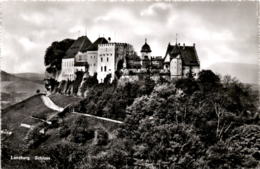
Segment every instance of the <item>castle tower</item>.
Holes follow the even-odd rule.
[[[150,59],[151,57],[151,52],[152,52],[150,47],[147,43],[147,39],[145,37],[145,43],[142,47],[141,50],[141,54],[142,60],[145,59]]]

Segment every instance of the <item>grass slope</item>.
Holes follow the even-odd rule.
[[[43,113],[54,112],[54,111],[45,106],[40,97],[42,95],[38,94],[40,95],[36,95],[24,100],[23,101],[16,104],[8,107],[8,108],[2,110],[2,128],[5,128],[11,130],[20,126],[20,122],[21,123],[29,117],[30,117],[36,114]]]
[[[50,96],[49,96],[52,101],[57,105],[64,108],[65,107],[70,104],[73,104],[78,102],[83,98],[72,96],[67,96],[59,94],[54,94]]]
[[[2,115],[2,128],[14,132],[10,137],[7,137],[7,141],[11,144],[12,148],[20,149],[21,148],[26,148],[26,143],[25,139],[29,129],[20,126],[22,123],[31,125],[36,126],[42,123],[42,121],[32,118],[32,116],[42,117],[47,118],[58,113],[46,107],[43,103],[40,97],[42,95],[38,94],[9,107],[3,110]],[[70,127],[74,124],[77,119],[81,118],[85,118],[88,124],[88,128],[94,129],[95,130],[102,129],[108,132],[113,138],[114,132],[113,134],[114,129],[118,127],[118,124],[108,122],[90,117],[85,117],[77,114],[67,113],[64,118],[59,118],[59,120],[62,120],[62,125],[56,128],[52,128],[48,129],[46,133],[49,137],[41,144],[42,147],[46,146],[50,146],[54,143],[58,144],[63,143],[74,144],[69,141],[69,138],[60,138],[59,133],[60,128],[65,125]],[[80,98],[71,96],[56,95],[52,95],[51,98],[54,102],[62,106],[66,107],[66,104],[76,103],[76,102],[80,101]],[[94,140],[89,140],[91,141],[85,143],[82,147],[89,145]]]
[[[7,108],[2,110],[2,129],[6,129],[14,133],[8,138],[8,139],[13,147],[18,148],[24,147],[25,146],[24,139],[29,129],[20,126],[21,124],[22,123],[32,125],[36,125],[40,123],[41,123],[41,121],[33,119],[32,116],[34,116],[40,113],[45,114],[52,114],[57,113],[44,105],[40,97],[42,95],[38,94],[31,97],[11,106],[7,107]]]

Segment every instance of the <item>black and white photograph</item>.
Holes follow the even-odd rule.
[[[1,115],[1,168],[6,169],[260,169],[260,150],[259,55],[260,51],[259,38],[260,33],[259,28],[259,1],[185,1],[104,0],[100,1],[86,0],[72,1],[40,0],[0,1],[0,11]]]

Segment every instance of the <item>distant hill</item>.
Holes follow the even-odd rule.
[[[218,73],[222,75],[222,76],[226,75],[230,75],[233,77],[235,77],[244,83],[255,84],[259,84],[258,75],[259,70],[259,66],[256,64],[252,64],[234,63],[218,63],[212,65],[207,68],[212,70],[216,73]]]
[[[35,94],[38,89],[43,92],[45,89],[43,82],[41,82],[34,79],[36,78],[31,79],[27,79],[20,77],[18,77],[12,74],[8,73],[4,71],[1,71],[1,108],[4,108],[8,106],[23,100]]]
[[[33,81],[39,83],[43,83],[44,77],[45,75],[44,74],[36,73],[16,73],[18,74],[13,74],[17,77],[21,77],[19,78],[27,79],[31,81]]]

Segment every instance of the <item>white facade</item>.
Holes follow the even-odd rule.
[[[97,72],[98,55],[98,51],[87,51],[85,55],[87,56],[87,60],[89,67],[88,69],[90,77],[91,76],[93,76],[95,72]]]
[[[172,59],[170,62],[170,72],[171,78],[178,78],[182,77],[182,72],[183,74],[182,69],[182,61],[180,57],[180,55],[176,56],[178,57]]]
[[[62,69],[61,76],[61,80],[71,80],[71,81],[75,79],[74,68],[74,58],[64,58],[66,59],[62,59]]]
[[[78,62],[86,62],[87,60],[87,59],[84,54],[86,53],[78,52],[75,57],[75,60]]]
[[[88,66],[89,75],[92,76],[93,76],[96,71],[97,73],[97,59],[98,51],[89,51],[85,52],[78,52],[75,58],[77,62],[82,62],[86,63],[87,61],[89,68]],[[78,66],[77,70],[82,70],[82,68],[85,72],[85,66],[84,69],[82,65],[81,67]]]
[[[104,80],[108,74],[111,74],[111,83],[115,78],[115,71],[118,69],[124,68],[123,67],[125,60],[127,54],[133,54],[134,52],[132,45],[131,45],[124,43],[108,43],[106,44],[99,44],[98,46],[97,69],[96,67],[97,73],[97,78],[99,83],[103,83],[105,81]]]
[[[106,44],[100,44],[98,47],[97,67],[97,78],[99,83],[103,83],[105,78],[108,74],[111,74],[111,81],[113,80],[115,76],[116,64],[115,58],[116,58],[115,54],[116,48],[116,44],[114,43],[110,43]]]

